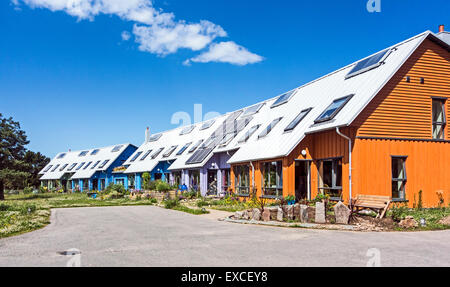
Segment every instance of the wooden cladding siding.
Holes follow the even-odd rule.
[[[439,142],[400,140],[368,139],[356,139],[353,152],[354,159],[353,162],[353,195],[362,194],[392,196],[391,189],[392,191],[392,156],[406,156],[406,173],[407,177],[406,188],[406,198],[409,202],[411,208],[416,201],[417,204],[419,191],[423,190],[423,202],[425,207],[437,207],[439,200],[437,192],[443,191],[446,206],[450,203],[450,144],[445,142]]]
[[[352,125],[359,126],[357,136],[400,138],[409,138],[432,139],[432,97],[450,98],[450,56],[449,52],[437,44],[427,39],[418,48],[396,74],[357,118]],[[450,139],[450,129],[446,126],[446,139]],[[447,99],[447,120],[449,115],[450,101]],[[410,76],[410,83],[406,81],[406,76]],[[425,80],[424,84],[419,83],[421,78]]]

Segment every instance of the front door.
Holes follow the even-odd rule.
[[[295,184],[296,200],[298,201],[305,200],[309,200],[310,198],[310,161],[297,161],[295,167]]]
[[[208,194],[211,195],[217,195],[217,170],[208,170]]]

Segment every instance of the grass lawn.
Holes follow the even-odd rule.
[[[74,194],[63,194],[47,193],[49,194],[5,195],[6,201],[0,201],[0,238],[12,236],[42,228],[50,223],[50,208],[57,208],[93,207],[111,206],[126,206],[149,205],[154,205],[150,200],[131,200],[128,198],[101,200],[88,198],[86,194],[72,193]]]

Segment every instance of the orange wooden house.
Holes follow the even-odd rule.
[[[359,194],[384,195],[392,196],[394,201],[407,203],[411,207],[421,201],[426,208],[450,204],[450,130],[447,123],[450,107],[450,35],[441,28],[439,35],[427,31],[291,91],[289,96],[280,106],[280,97],[265,101],[258,119],[264,129],[257,137],[251,137],[230,157],[232,186],[234,191],[242,197],[249,197],[253,189],[258,195],[272,199],[294,194],[297,199],[312,199],[319,193],[329,194],[332,199],[347,201]]]

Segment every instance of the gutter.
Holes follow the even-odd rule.
[[[341,133],[340,128],[336,126],[336,130],[337,134],[344,138],[348,141],[349,157],[349,204],[351,207],[352,203],[352,139],[349,137]]]

